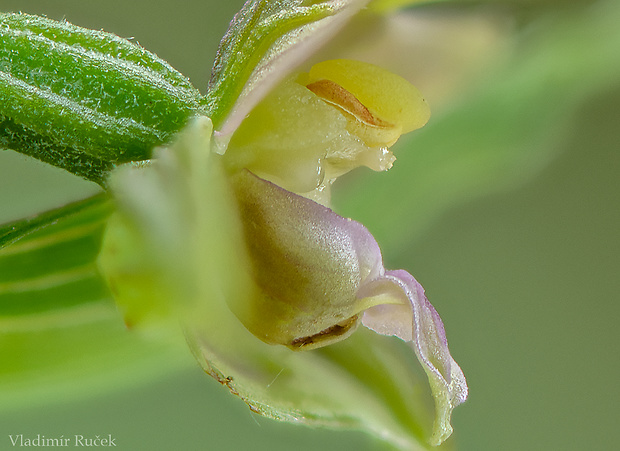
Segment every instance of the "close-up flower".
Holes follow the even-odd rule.
[[[483,232],[495,222],[494,209],[478,215],[476,204],[525,187],[559,157],[570,122],[594,95],[613,86],[618,67],[614,19],[620,12],[610,1],[578,2],[561,16],[552,5],[525,6],[510,2],[422,2],[414,0],[249,0],[235,7],[206,5],[213,13],[199,30],[208,33],[214,55],[209,79],[194,72],[198,44],[178,50],[180,73],[172,64],[175,52],[140,42],[50,13],[6,8],[0,15],[0,147],[8,157],[0,162],[5,198],[21,199],[10,177],[12,157],[46,170],[63,183],[30,176],[23,186],[34,186],[33,205],[0,216],[0,399],[10,429],[1,439],[13,446],[58,446],[65,437],[75,446],[119,445],[122,449],[234,449],[254,443],[241,415],[249,415],[258,425],[295,423],[291,448],[301,447],[301,434],[321,440],[307,449],[340,449],[350,445],[345,431],[364,432],[363,446],[407,450],[462,448],[495,449],[493,433],[480,437],[484,423],[509,414],[508,404],[488,400],[520,397],[514,382],[527,372],[528,359],[506,345],[494,349],[492,335],[501,336],[513,319],[521,341],[561,336],[538,327],[532,282],[502,283],[508,273],[519,279],[536,254],[511,215],[502,242],[522,246],[524,254],[483,255],[495,236]],[[169,384],[171,396],[184,405],[177,415],[157,392],[127,421],[147,424],[153,411],[172,411],[164,431],[209,423],[203,430],[147,441],[139,425],[125,435],[118,430],[68,430],[63,414],[33,420],[32,425],[51,425],[46,431],[19,427],[21,415],[106,398],[128,400],[142,388],[180,374],[198,374],[199,389]],[[472,226],[451,219],[459,204],[471,209]],[[213,407],[215,421],[189,406],[194,397]],[[42,202],[56,184],[68,186],[61,200]],[[246,409],[226,420],[228,405]],[[484,420],[475,420],[484,402]]]
[[[207,96],[201,99],[181,76],[133,44],[116,38],[116,56],[97,49],[96,39],[107,39],[103,34],[25,14],[3,15],[3,34],[14,44],[5,61],[6,118],[18,132],[4,134],[9,145],[98,183],[111,195],[112,215],[107,219],[96,268],[108,287],[128,329],[182,330],[204,369],[249,404],[253,411],[278,419],[324,425],[346,421],[406,449],[440,444],[451,435],[451,411],[468,397],[465,376],[450,354],[443,323],[419,284],[407,271],[385,271],[377,242],[360,223],[337,215],[330,208],[330,188],[338,177],[362,165],[381,172],[390,168],[394,160],[390,148],[401,135],[424,126],[430,111],[421,93],[405,79],[375,65],[347,59],[328,60],[312,65],[306,73],[295,69],[364,5],[363,1],[313,3],[248,1],[235,17],[219,48]],[[347,339],[359,326],[407,342],[427,375],[436,410],[432,428],[390,420],[390,406],[383,407],[387,421],[372,419],[378,414],[353,410],[348,398],[359,395],[353,390],[336,403],[326,400],[330,391],[305,386],[307,361],[326,359],[315,350]],[[186,118],[178,133],[146,159],[121,147],[126,135],[141,141],[146,133],[161,140],[161,128],[172,126],[168,116]],[[113,74],[117,79],[88,94],[102,96],[85,102],[64,93],[60,79],[81,84]],[[157,121],[147,116],[126,117],[140,97],[159,109]],[[19,133],[33,135],[43,149],[36,153],[23,149],[30,145]],[[317,378],[334,384],[333,369],[314,369]],[[24,232],[17,229],[7,233],[18,249]],[[277,361],[279,370],[259,370],[261,363]],[[116,98],[106,105],[106,90],[116,90]],[[280,375],[267,391],[259,385]],[[42,112],[18,110],[25,103]],[[87,121],[87,139],[78,134]],[[285,392],[295,385],[295,397]],[[248,354],[257,362],[248,366]],[[66,158],[72,153],[79,162]]]

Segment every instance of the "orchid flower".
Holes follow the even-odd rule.
[[[406,450],[441,444],[451,433],[450,418],[453,409],[467,398],[467,387],[463,373],[450,354],[442,321],[415,278],[404,270],[386,271],[377,242],[363,225],[330,210],[330,187],[338,177],[362,165],[378,171],[389,170],[395,159],[389,149],[401,135],[422,127],[429,118],[429,109],[419,91],[403,78],[371,64],[341,59],[307,65],[307,58],[369,2],[360,0],[272,1],[249,0],[237,14],[221,44],[207,95],[201,99],[180,80],[158,82],[162,92],[173,93],[176,104],[190,105],[194,112],[183,130],[147,158],[96,155],[104,168],[93,177],[113,194],[115,210],[108,221],[97,265],[129,327],[152,334],[181,331],[206,372],[240,396],[254,411],[277,419],[318,425],[362,427]],[[402,364],[387,364],[399,359],[391,347],[398,338],[409,345],[427,376],[436,409],[431,433],[415,432],[415,396],[382,405],[375,391],[408,389],[384,387],[391,382],[407,380],[409,373]],[[158,77],[171,79],[168,67],[158,63],[157,72],[142,78],[146,86]],[[150,131],[134,121],[123,122],[139,138]],[[378,387],[360,394],[350,381],[365,381]],[[25,93],[28,87],[9,78],[16,91]],[[125,64],[146,64],[130,53]],[[95,170],[90,163],[80,167],[81,176]],[[51,104],[58,99],[50,95],[42,100]],[[378,367],[376,379],[368,368]],[[413,375],[405,384],[418,384]],[[384,342],[380,335],[397,337]]]

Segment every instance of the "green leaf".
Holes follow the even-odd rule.
[[[0,146],[27,154],[103,185],[107,171],[117,163],[148,159],[152,148],[168,141],[198,109],[199,93],[187,79],[163,61],[135,44],[108,33],[84,29],[70,24],[30,15],[3,13],[0,17]]]
[[[62,226],[67,227],[69,219],[87,222],[87,220],[92,214],[94,220],[93,224],[97,224],[101,219],[105,218],[109,214],[110,206],[104,194],[100,194],[90,198],[77,202],[24,219],[6,224],[0,225],[0,250],[14,242],[19,240],[36,231],[40,231],[38,237],[48,232],[43,230],[47,227],[56,224],[60,219],[64,219]],[[58,224],[53,231],[58,232]],[[9,252],[15,252],[14,248]]]
[[[620,33],[617,24],[620,19],[620,9],[615,2],[600,2],[593,8],[543,16],[533,22],[519,43],[514,55],[456,103],[449,110],[431,117],[428,124],[394,149],[397,160],[389,173],[384,176],[358,174],[333,189],[334,203],[342,213],[362,222],[371,230],[386,253],[398,252],[403,236],[419,237],[440,214],[458,204],[479,196],[505,189],[522,183],[542,168],[555,156],[566,127],[580,123],[574,114],[583,101],[593,94],[615,85],[620,77]],[[396,194],[406,193],[406,202],[385,202]],[[399,233],[394,233],[394,224],[398,224]]]
[[[60,309],[80,308],[93,302],[108,301],[109,295],[99,276],[95,263],[106,219],[110,214],[111,206],[105,195],[100,195],[24,220],[3,226],[0,230],[2,245],[0,249],[0,316],[4,330],[20,325],[25,328],[30,318],[37,318],[36,324],[41,324],[42,315],[49,313],[56,315]]]
[[[158,373],[157,368],[174,369],[182,364],[176,345],[161,341],[144,341],[142,337],[127,330],[96,265],[102,234],[113,206],[106,195],[99,195],[25,220],[1,226],[0,231],[0,354],[0,407],[7,408],[39,402],[56,397],[64,399],[101,391]]]
[[[253,106],[293,68],[307,58],[309,54],[328,39],[356,12],[366,4],[369,0],[249,0],[231,22],[230,28],[222,40],[215,60],[208,92],[204,99],[207,115],[212,119],[215,129],[227,135],[233,131]]]

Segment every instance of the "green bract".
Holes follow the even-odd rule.
[[[70,24],[24,14],[2,14],[0,18],[0,146],[21,152],[55,165],[103,185],[108,170],[118,163],[148,159],[152,148],[168,141],[198,109],[199,93],[186,78],[159,58],[135,44],[108,33],[84,29]]]

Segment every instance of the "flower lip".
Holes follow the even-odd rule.
[[[440,316],[428,300],[422,286],[405,270],[386,271],[381,277],[363,285],[358,293],[361,296],[379,297],[386,296],[400,298],[403,302],[399,304],[383,304],[372,307],[365,311],[362,320],[363,325],[379,334],[395,336],[410,344],[427,375],[435,401],[436,417],[431,438],[431,444],[438,445],[448,438],[452,432],[450,421],[452,410],[467,399],[468,390],[465,378],[462,371],[451,355],[449,350],[444,327]]]
[[[467,398],[467,386],[463,373],[450,354],[442,320],[427,298],[423,287],[405,270],[385,271],[380,250],[370,232],[360,223],[341,217],[329,209],[260,178],[246,170],[233,177],[233,184],[254,269],[253,276],[259,289],[253,297],[240,303],[229,303],[231,309],[250,332],[267,343],[284,345],[295,350],[307,350],[329,345],[347,338],[360,324],[382,335],[395,336],[410,344],[427,375],[436,404],[436,418],[431,441],[438,445],[451,434],[450,416],[453,409]]]
[[[344,339],[354,331],[360,320],[357,316],[369,306],[367,300],[356,298],[356,292],[362,280],[379,274],[380,254],[378,247],[361,224],[341,217],[328,208],[308,199],[285,190],[245,170],[231,177],[251,264],[251,276],[257,285],[255,291],[244,299],[230,299],[228,305],[250,332],[267,343],[284,345],[297,350],[317,348]]]

